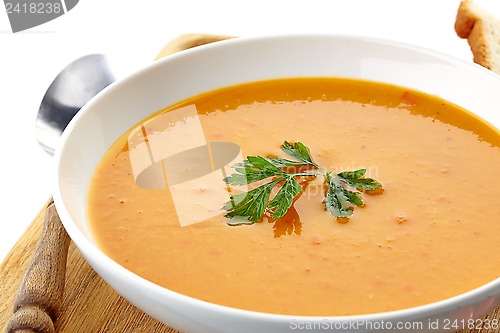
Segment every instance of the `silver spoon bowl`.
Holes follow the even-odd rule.
[[[35,125],[35,134],[39,143],[46,152],[52,155],[59,142],[60,136],[70,121],[79,110],[91,99],[99,92],[116,80],[114,75],[111,70],[106,56],[102,54],[92,54],[78,58],[65,67],[54,80],[46,92],[42,100],[37,117]]]

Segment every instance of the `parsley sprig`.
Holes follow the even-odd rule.
[[[228,184],[234,186],[239,186],[254,183],[272,177],[271,181],[255,188],[249,191],[231,196],[230,201],[229,200],[223,208],[227,211],[226,218],[244,217],[229,222],[229,224],[252,224],[260,220],[266,211],[271,212],[272,219],[277,219],[283,216],[293,204],[293,199],[302,191],[302,187],[296,179],[299,177],[314,177],[318,174],[309,172],[300,167],[305,167],[310,166],[317,169],[320,167],[313,162],[308,150],[302,143],[298,142],[292,144],[286,141],[282,144],[282,150],[288,155],[296,160],[280,158],[267,158],[259,156],[248,156],[247,159],[239,163],[232,168],[237,171],[223,180]],[[273,188],[280,184],[281,187],[275,196],[269,201]]]
[[[268,183],[264,183],[246,192],[233,195],[223,208],[228,213],[224,215],[230,219],[228,224],[232,225],[251,224],[259,222],[266,213],[275,220],[283,217],[292,206],[294,201],[303,190],[303,185],[296,179],[310,179],[321,175],[319,171],[320,167],[313,160],[307,147],[300,142],[290,143],[286,141],[281,145],[281,150],[292,159],[278,158],[279,157],[268,158],[260,156],[247,156],[247,159],[232,167],[236,172],[223,179],[228,185],[239,186],[262,182],[269,179]],[[327,172],[323,175],[325,185],[327,189],[324,201],[326,209],[334,216],[338,218],[346,218],[353,214],[353,207],[364,205],[360,191],[371,191],[382,187],[382,184],[371,178],[364,178],[367,169],[362,169],[351,172],[347,171],[334,174]],[[272,199],[273,188],[281,186]]]
[[[358,206],[364,205],[364,202],[359,191],[348,190],[348,187],[358,190],[371,191],[379,188],[383,185],[371,178],[363,178],[366,172],[366,169],[360,169],[352,172],[342,172],[334,175],[330,172],[325,173],[325,182],[328,186],[328,190],[324,202],[328,211],[334,216],[341,218],[349,217],[353,212],[353,205]]]

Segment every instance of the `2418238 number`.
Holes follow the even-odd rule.
[[[19,4],[21,3],[12,4],[14,3],[5,2],[6,14],[11,14],[16,13],[21,14],[54,14],[52,13],[58,14],[62,12],[63,10],[62,6],[60,2],[48,3],[35,3],[37,2]]]
[[[465,329],[489,329],[498,330],[500,327],[500,323],[499,319],[465,319],[459,320],[443,319],[444,329],[452,329],[456,330]]]

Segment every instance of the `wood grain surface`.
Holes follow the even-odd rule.
[[[55,323],[55,331],[67,333],[96,332],[124,333],[143,332],[154,333],[164,332],[173,333],[177,331],[155,320],[136,308],[119,295],[100,278],[83,258],[76,247],[71,242],[68,253],[65,286],[59,318]],[[5,332],[9,320],[13,313],[15,297],[29,263],[40,239],[45,211],[45,204],[41,210],[10,252],[0,266],[0,332]],[[199,45],[224,39],[231,38],[227,36],[200,34],[191,34],[181,36],[165,46],[159,54],[156,59],[181,50]],[[498,333],[500,329],[476,329],[460,331],[470,333]],[[500,320],[500,307],[485,318],[492,320]]]
[[[121,297],[98,276],[83,258],[72,242],[68,250],[66,282],[60,316],[55,325],[56,332],[69,332],[73,333],[90,332],[178,332],[153,319],[136,308]],[[8,321],[13,312],[13,305],[17,290],[35,249],[42,230],[44,210],[44,208],[25,232],[0,266],[0,332],[5,332]]]

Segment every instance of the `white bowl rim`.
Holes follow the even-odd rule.
[[[456,307],[459,302],[473,298],[484,297],[491,294],[491,290],[500,289],[500,277],[473,290],[439,301],[414,307],[393,311],[365,314],[342,316],[309,316],[274,314],[234,308],[204,301],[167,289],[145,279],[130,271],[117,263],[101,251],[97,245],[88,240],[72,222],[72,219],[64,203],[60,190],[60,184],[59,170],[64,150],[64,144],[81,117],[91,108],[95,101],[105,97],[107,92],[117,89],[123,84],[154,69],[162,64],[178,57],[184,57],[202,52],[206,49],[222,48],[243,43],[264,40],[282,40],[300,38],[329,38],[341,40],[355,40],[387,45],[426,54],[438,59],[444,60],[448,63],[475,71],[480,71],[485,75],[489,75],[500,81],[500,76],[481,66],[471,62],[467,62],[451,55],[418,45],[387,39],[346,34],[324,33],[298,33],[293,34],[282,34],[233,38],[191,48],[158,60],[111,84],[97,95],[77,113],[61,136],[61,144],[56,150],[54,155],[55,171],[53,175],[55,179],[55,185],[53,197],[58,213],[65,228],[77,247],[83,246],[90,254],[94,258],[106,264],[110,270],[114,271],[125,278],[154,292],[162,294],[179,301],[186,302],[201,308],[223,311],[229,314],[255,319],[259,318],[279,322],[301,321],[315,323],[327,319],[333,322],[358,321],[389,321],[400,318],[405,315],[420,316],[445,312]]]

